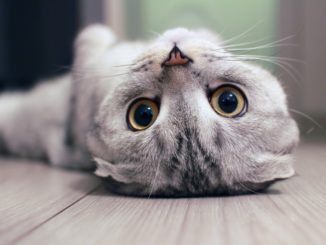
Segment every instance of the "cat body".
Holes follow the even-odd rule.
[[[285,94],[277,79],[264,69],[241,61],[223,48],[223,43],[217,36],[205,31],[191,31],[181,28],[169,30],[152,42],[118,43],[109,29],[97,24],[84,30],[75,41],[75,61],[71,74],[42,83],[29,92],[0,95],[0,150],[19,156],[46,159],[54,165],[68,168],[89,169],[96,165],[96,174],[106,179],[112,190],[123,194],[176,196],[244,193],[261,190],[277,180],[288,178],[294,174],[291,158],[292,152],[298,142],[298,128],[288,112]],[[218,104],[212,102],[217,90],[225,87],[234,94],[221,94],[228,99],[235,96],[243,107],[237,115],[226,114],[220,111]],[[145,127],[135,127],[134,115],[140,107],[132,109],[140,99],[151,109],[152,122]]]

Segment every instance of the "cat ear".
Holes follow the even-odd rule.
[[[93,157],[93,159],[96,164],[96,169],[95,174],[101,177],[106,177],[111,176],[116,180],[120,182],[126,183],[130,182],[126,174],[131,167],[123,164],[116,164],[113,162],[111,162],[103,159],[110,159],[110,155],[113,155],[109,148],[105,145],[104,141],[101,139],[99,129],[98,127],[94,127],[87,135],[86,141],[89,151]]]
[[[94,157],[93,159],[96,164],[96,167],[95,174],[100,177],[112,177],[114,180],[125,184],[132,183],[130,176],[128,173],[130,166],[125,164],[118,164],[116,165],[110,162],[104,160],[100,158]]]
[[[107,162],[100,158],[96,158],[97,157],[93,158],[93,159],[96,164],[96,169],[94,173],[98,176],[101,177],[108,177],[110,174],[111,173],[108,166],[109,166],[110,163]]]
[[[293,176],[295,172],[293,168],[293,158],[291,154],[281,155],[277,155],[269,153],[259,155],[258,159],[256,159],[256,164],[251,168],[250,173],[247,177],[245,181],[246,182],[254,184],[258,184],[271,183],[278,180],[286,179]]]
[[[87,27],[80,33],[76,39],[75,44],[75,63],[82,63],[86,61],[89,61],[95,58],[104,53],[104,51],[116,41],[116,37],[110,29],[103,25],[99,24],[94,24]]]

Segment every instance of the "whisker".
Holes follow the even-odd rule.
[[[128,67],[136,65],[136,63],[131,63],[133,64],[129,64],[117,65],[111,67]]]
[[[275,56],[271,55],[272,56],[258,55],[239,55],[235,54],[234,56],[238,57],[253,58],[261,58],[275,60],[273,59],[284,61],[289,61],[298,63],[305,64],[305,62],[303,60],[299,59],[284,57],[279,56]]]
[[[303,61],[289,58],[284,57],[266,56],[235,56],[238,57],[244,57],[246,61],[255,60],[262,61],[271,63],[281,68],[290,75],[290,76],[297,84],[300,88],[302,88],[301,79],[300,80],[301,75],[291,64],[286,61],[288,61],[300,63],[305,63]]]
[[[312,127],[306,131],[306,133],[307,135],[313,132],[315,129],[316,128]]]
[[[234,184],[238,184],[246,190],[251,193],[255,194],[259,194],[260,193],[250,188],[241,182],[237,182]],[[233,175],[233,178],[236,179],[235,175],[232,173],[229,174]]]
[[[103,79],[107,79],[116,77],[123,76],[129,74],[129,72],[125,72],[127,73],[116,74],[110,75],[106,75],[102,76],[104,75],[98,76]],[[77,75],[76,80],[79,81],[83,81],[91,79],[87,76],[86,77],[81,75],[78,77]]]
[[[108,67],[108,68],[104,70],[96,68],[85,68],[79,69],[81,68],[74,68],[74,66],[71,70],[74,74],[81,75],[96,75],[101,73],[102,72],[107,72],[107,69],[110,68],[119,68],[119,66],[112,66]],[[129,67],[126,65],[127,66],[122,65],[124,66],[120,66],[123,67]],[[125,70],[126,69],[121,69],[121,71]]]
[[[238,184],[251,193],[255,194],[259,194],[260,193],[248,187],[242,183],[241,182],[237,182],[237,184]]]
[[[305,113],[295,109],[291,108],[289,108],[289,111],[297,114],[309,120],[315,125],[324,133],[326,134],[326,129],[321,125],[314,119],[310,116]]]
[[[265,39],[267,38],[258,40],[251,42],[242,43],[233,45],[224,46],[224,47],[217,49],[212,50],[214,51],[218,51],[222,53],[228,53],[241,52],[245,54],[250,52],[249,51],[261,50],[264,49],[277,47],[292,46],[296,46],[298,45],[287,43],[282,43],[285,41],[290,39],[294,37],[296,35],[290,35],[288,36],[283,38],[275,41],[263,44],[253,47],[247,47],[244,45],[258,43],[263,40],[267,40]],[[301,60],[293,59],[285,57],[279,57],[279,59],[282,59],[290,61],[298,62],[302,62]]]
[[[125,73],[117,74],[105,76],[101,76],[101,78],[109,78],[123,76],[129,74],[129,72],[127,72]]]
[[[286,44],[281,44],[269,45],[271,46],[267,45],[263,45],[254,47],[235,48],[226,49],[228,50],[226,51],[233,52],[238,52],[243,51],[241,52],[248,51],[260,50],[273,48],[280,47],[284,47],[289,46],[293,47],[297,46],[295,47],[299,46],[295,44],[285,43]]]
[[[155,172],[155,176],[154,177],[153,182],[150,183],[150,193],[149,191],[148,199],[150,198],[153,192],[155,184],[158,174],[160,166],[160,162],[158,162],[157,167]]]
[[[282,45],[282,41],[283,42],[293,38],[294,37],[296,36],[294,35],[291,35],[287,36],[278,40],[274,41],[264,44],[259,45],[259,46],[257,47],[262,46],[274,47],[274,45]],[[256,41],[251,42],[247,42],[247,44],[244,44],[246,45],[260,42],[266,40],[268,40],[268,38],[264,38]],[[237,44],[233,45],[225,46],[226,48],[244,46],[243,44],[240,43],[238,46]]]
[[[254,29],[263,22],[262,21],[261,19],[260,21],[256,23],[248,29],[241,33],[242,34],[237,35],[232,38],[226,40],[221,43],[223,45],[231,42],[240,38],[244,36],[250,32]]]
[[[237,55],[255,55],[254,53],[258,51],[260,52],[273,49],[276,48],[288,46],[292,46],[294,45],[286,44],[280,44],[278,45],[262,47],[258,47],[242,48],[231,49],[227,49],[228,52]],[[259,53],[258,55],[260,55]]]
[[[299,87],[302,88],[301,79],[300,80],[301,75],[297,70],[292,67],[292,65],[284,61],[280,60],[274,60],[276,61],[266,59],[258,58],[257,60],[268,62],[269,62],[281,68],[290,75],[292,79],[296,82]]]
[[[162,34],[152,30],[151,30],[147,31],[147,32],[156,36],[157,37],[161,37],[162,35]]]
[[[266,38],[257,39],[259,40],[245,42],[234,44],[226,45],[222,47],[224,48],[228,48],[239,47],[243,46],[250,45],[261,42],[269,39],[265,37]]]
[[[223,59],[223,61],[258,61],[267,62],[279,67],[283,69],[293,80],[298,86],[298,87],[302,88],[301,80],[300,78],[301,76],[298,71],[297,71],[288,63],[284,61],[280,60],[273,60],[265,58],[256,57],[240,56],[239,57],[235,56],[233,60],[232,57],[225,57],[229,59]]]

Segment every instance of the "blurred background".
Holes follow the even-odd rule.
[[[326,1],[316,0],[248,0],[244,1],[238,0],[166,0],[162,1],[144,0],[36,0],[30,1],[8,0],[0,0],[0,91],[28,89],[41,79],[68,72],[73,60],[73,41],[78,31],[89,24],[101,22],[111,27],[121,39],[128,39],[132,40],[154,38],[163,31],[171,27],[182,26],[193,28],[207,28],[219,33],[224,40],[230,40],[229,44],[234,48],[239,49],[237,54],[253,56],[258,64],[267,68],[281,80],[289,98],[290,107],[300,126],[301,132],[304,137],[313,137],[326,138],[326,81],[325,77],[326,63]]]

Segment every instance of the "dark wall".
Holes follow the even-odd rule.
[[[44,77],[50,76],[64,72],[72,63],[72,50],[73,40],[79,27],[78,0],[35,0],[31,1],[9,0],[0,0],[0,90],[9,89],[29,88],[37,80]]]

